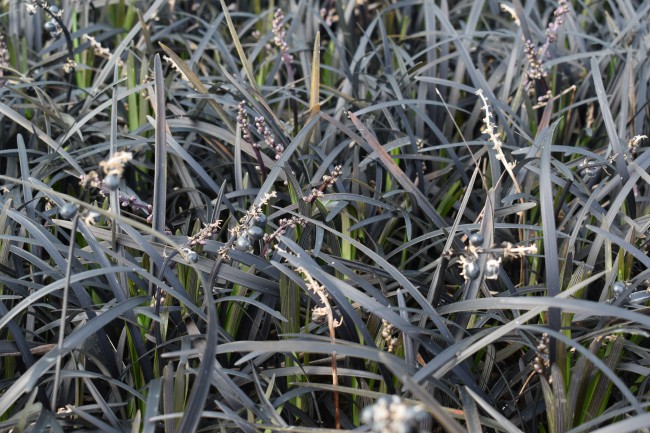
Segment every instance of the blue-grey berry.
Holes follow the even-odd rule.
[[[471,245],[475,247],[479,247],[483,245],[484,241],[485,240],[483,235],[479,232],[474,232],[476,233],[472,233],[469,237],[469,241]]]
[[[597,176],[599,168],[591,166],[587,166],[587,167],[582,168],[579,172],[580,175],[584,177],[591,178]]]
[[[191,252],[187,253],[187,258],[189,262],[193,263],[197,263],[199,258],[197,253],[194,251],[189,251]]]
[[[252,248],[252,244],[251,239],[245,234],[241,234],[237,239],[235,243],[235,249],[246,252]]]
[[[480,268],[477,262],[475,261],[470,261],[472,262],[467,262],[463,267],[463,272],[466,277],[473,280],[477,278],[479,276],[480,272]]]
[[[49,8],[50,12],[55,15],[59,13],[60,10],[58,6],[54,5],[50,5]]]
[[[250,227],[249,227],[247,231],[247,235],[251,240],[256,241],[262,239],[264,235],[264,231],[261,227],[254,225]]]
[[[116,190],[119,186],[120,182],[120,178],[118,175],[114,174],[110,174],[104,178],[103,182],[103,186],[107,189],[111,191],[112,191]]]
[[[626,285],[622,282],[618,281],[613,283],[612,287],[612,291],[614,295],[614,296],[618,297],[622,295],[626,290]]]
[[[267,222],[267,218],[265,214],[261,213],[259,213],[254,217],[253,216],[252,221],[253,225],[258,226],[256,227],[264,228]]]
[[[56,22],[52,20],[50,20],[44,23],[44,30],[51,33],[56,32],[57,26]]]
[[[73,204],[69,203],[67,203],[60,207],[59,214],[60,216],[65,219],[69,219],[73,218],[77,211],[77,207]]]

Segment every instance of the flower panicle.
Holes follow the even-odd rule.
[[[3,77],[3,67],[7,67],[11,64],[9,62],[10,60],[9,53],[4,36],[4,35],[0,34],[0,79]],[[0,80],[0,86],[2,84],[2,80]]]
[[[283,21],[284,21],[284,14],[282,10],[278,8],[275,12],[272,26],[272,30],[274,37],[273,42],[280,50],[282,61],[287,65],[291,64],[293,60],[293,56],[289,53],[289,49],[288,45],[286,41],[286,32]]]
[[[279,160],[284,152],[284,146],[279,142],[275,138],[273,134],[268,126],[264,117],[263,116],[259,116],[254,119],[257,132],[264,137],[264,141],[267,146],[275,152],[275,159]]]
[[[182,79],[186,82],[191,83],[189,79],[186,74],[185,74],[177,63],[173,61],[174,60],[170,57],[165,55],[164,57],[163,55],[163,60],[170,64],[171,68],[179,74],[181,78]]]
[[[569,13],[569,9],[568,0],[559,0],[558,5],[553,14],[553,19],[548,25],[546,31],[546,39],[545,46],[546,48],[557,40],[558,31],[561,26],[564,22],[564,16]]]
[[[250,124],[247,112],[246,111],[246,101],[242,100],[238,105],[237,122],[241,130],[242,138],[254,147],[259,147],[252,137],[250,133]]]
[[[302,198],[304,202],[313,203],[317,199],[323,196],[324,192],[327,188],[331,188],[339,179],[342,175],[342,165],[337,165],[331,173],[331,175],[323,175],[321,185],[317,188],[312,188],[310,194]]]

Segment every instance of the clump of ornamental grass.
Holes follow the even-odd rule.
[[[650,209],[647,84],[644,60],[649,8],[641,1],[600,3],[556,1],[527,5],[461,0],[440,8],[435,2],[280,2],[272,8],[245,2],[116,2],[92,5],[36,1],[0,3],[0,338],[0,431],[51,431],[220,432],[360,430],[381,433],[432,431],[475,432],[644,431],[648,423],[649,247]]]

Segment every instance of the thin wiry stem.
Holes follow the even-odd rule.
[[[72,271],[72,266],[75,243],[75,239],[79,218],[79,214],[78,212],[73,216],[68,255],[63,292],[61,314],[57,347],[59,351],[56,361],[55,370],[55,375],[51,401],[51,409],[55,414],[57,409],[56,403],[60,380],[61,358],[65,333],[67,310],[70,283]]]
[[[341,321],[335,320],[332,313],[332,308],[324,287],[319,284],[306,270],[300,268],[296,270],[304,274],[308,284],[308,286],[319,298],[324,305],[324,308],[326,313],[330,338],[330,342],[334,345],[336,341],[335,328],[341,325]],[[338,377],[336,356],[336,352],[333,350],[331,363],[332,373],[333,397],[334,408],[335,428],[341,429],[339,396],[338,385]]]

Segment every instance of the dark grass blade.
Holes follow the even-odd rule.
[[[417,381],[423,380],[431,375],[442,378],[451,368],[482,348],[497,341],[502,337],[515,330],[520,326],[545,311],[544,303],[536,304],[532,302],[528,305],[530,310],[516,319],[496,328],[491,329],[483,336],[481,332],[458,342],[448,347],[420,370],[416,374],[413,379]],[[475,312],[480,310],[501,309],[508,305],[507,309],[522,308],[523,303],[518,303],[522,298],[499,298],[477,299],[457,302],[438,308],[439,314],[446,315],[458,312]],[[569,301],[564,299],[582,289],[602,275],[600,273],[581,282],[575,286],[561,293],[558,298],[532,298],[528,300],[536,302],[540,299],[548,300],[549,304],[558,299],[556,306]]]
[[[159,44],[163,50],[175,64],[183,73],[189,79],[195,90],[201,94],[208,94],[209,92],[198,76],[190,69],[186,66],[184,61],[171,49],[160,41]],[[220,106],[214,101],[208,98],[208,102],[211,106],[219,115],[231,132],[231,133],[235,133],[235,125],[226,114],[221,106]]]
[[[13,319],[19,315],[31,305],[40,299],[58,290],[62,289],[66,282],[61,279],[41,288],[23,299],[10,310],[5,313],[0,319],[0,329],[7,325]],[[98,276],[114,272],[126,271],[130,268],[120,267],[111,267],[113,268],[97,269],[76,273],[70,277],[70,284],[74,284],[88,279],[89,280]]]
[[[544,236],[543,242],[544,248],[544,258],[547,292],[549,296],[557,296],[561,291],[559,278],[560,272],[557,246],[554,204],[554,194],[551,181],[551,153],[553,133],[560,120],[542,131],[538,142],[541,149],[540,170],[540,202],[542,225]],[[549,328],[558,332],[561,326],[561,313],[559,309],[551,308],[548,313]],[[558,359],[558,350],[562,350],[557,345],[552,343],[550,347],[550,359],[553,364]]]
[[[590,63],[592,75],[596,92],[601,110],[602,117],[607,133],[613,154],[611,156],[615,159],[616,169],[623,184],[629,179],[629,173],[625,159],[625,151],[621,142],[621,138],[617,134],[616,128],[609,105],[606,92],[603,84],[598,62],[593,56]],[[633,195],[627,195],[627,209],[631,217],[635,219],[636,209]]]
[[[64,355],[75,349],[88,339],[92,337],[97,333],[105,326],[126,312],[146,301],[146,297],[134,297],[105,311],[100,315],[90,320],[82,327],[65,338],[62,349],[54,349],[37,361],[34,364],[27,372],[19,377],[4,393],[0,399],[0,413],[5,413],[17,400],[23,393],[30,392],[41,378],[54,364],[58,356]]]
[[[368,340],[366,328],[360,321],[357,315],[346,300],[348,298],[358,303],[368,311],[374,313],[387,320],[401,330],[405,335],[418,341],[420,345],[432,354],[440,353],[440,348],[419,332],[419,328],[414,326],[407,320],[400,315],[400,309],[395,313],[379,305],[375,301],[349,286],[342,281],[331,277],[320,270],[316,264],[305,259],[306,253],[299,255],[304,259],[299,262],[292,255],[283,255],[286,259],[303,268],[317,279],[321,280],[339,307],[345,311],[345,320],[356,323],[356,330],[362,333],[368,345],[373,340]],[[462,366],[454,371],[468,384],[475,386],[474,380]],[[287,245],[295,251],[300,251],[294,243],[285,238]]]
[[[165,229],[165,219],[167,203],[166,195],[167,193],[167,150],[166,129],[165,96],[164,82],[160,55],[156,55],[154,59],[154,71],[156,114],[154,161],[154,173],[153,198],[152,202],[153,208],[153,221],[152,228],[162,234]]]
[[[194,157],[189,151],[179,144],[179,142],[172,136],[168,134],[166,137],[168,146],[168,152],[172,155],[179,156],[182,161],[189,166],[200,179],[205,186],[209,188],[216,194],[220,194],[221,189],[219,186],[206,170]],[[207,124],[203,122],[189,121],[186,119],[167,119],[166,123],[174,133],[176,128],[185,130],[190,129],[197,132],[205,132],[216,137],[221,138],[223,133],[223,139],[228,141],[231,137],[234,141],[234,136],[227,131],[212,125]],[[223,201],[227,208],[234,214],[236,213],[234,208],[229,201]],[[152,125],[156,123],[149,118]]]
[[[142,433],[155,433],[156,429],[156,422],[151,420],[158,415],[160,402],[162,393],[162,386],[163,378],[157,378],[149,382],[149,386],[147,400],[146,411],[144,415],[143,424],[144,422]]]
[[[270,191],[274,183],[281,174],[285,174],[283,168],[289,159],[297,150],[301,145],[301,144],[309,139],[313,130],[317,125],[320,119],[320,112],[308,120],[298,134],[293,139],[289,146],[285,148],[285,150],[280,158],[276,162],[260,188],[255,202],[258,203],[264,195]]]
[[[591,225],[586,225],[586,228],[596,233],[603,238],[619,246],[632,255],[648,269],[650,269],[650,257],[642,251],[624,239],[618,236],[613,233]]]
[[[63,347],[67,316],[67,311],[69,304],[70,281],[73,264],[73,258],[75,244],[73,240],[76,236],[79,222],[79,212],[74,215],[72,222],[71,239],[69,243],[67,256],[68,258],[65,270],[64,283],[61,305],[61,311],[57,348],[60,352]],[[51,400],[51,408],[53,412],[57,410],[57,393],[59,390],[60,385],[61,355],[56,360],[55,366],[54,387]]]
[[[144,340],[141,333],[136,324],[136,319],[132,312],[128,312],[124,314],[127,319],[127,325],[130,331],[134,347],[137,354],[138,360],[143,372],[146,381],[153,380],[154,375],[151,367],[152,365],[149,355],[147,353]],[[92,250],[95,261],[99,264],[101,268],[110,268],[111,264],[99,245],[92,235],[92,233],[88,231],[86,226],[82,224],[79,229]],[[107,273],[106,277],[112,292],[118,302],[123,302],[127,300],[129,295],[126,287],[122,286],[115,273]],[[117,370],[118,366],[111,362],[111,368]]]
[[[201,416],[212,381],[213,370],[216,366],[217,337],[218,323],[218,317],[215,304],[212,298],[212,290],[204,290],[205,304],[208,310],[206,323],[207,329],[204,351],[202,355],[202,362],[198,368],[196,380],[190,392],[184,414],[177,431],[182,432],[192,433],[196,432],[201,420]],[[203,287],[207,288],[208,284],[201,275]]]
[[[84,174],[85,172],[74,158],[58,143],[51,138],[44,132],[38,128],[31,122],[19,113],[14,110],[10,107],[1,102],[0,103],[0,115],[5,116],[11,119],[19,125],[31,132],[42,141],[50,147],[52,151],[59,154],[70,166],[76,170],[79,175]]]
[[[99,391],[90,378],[84,378],[83,381],[84,385],[89,391],[95,403],[99,406],[104,417],[110,423],[110,427],[119,431],[120,423],[117,417],[100,391]]]
[[[92,426],[98,431],[109,433],[121,433],[121,430],[110,425],[105,422],[97,417],[84,410],[83,405],[82,407],[74,406],[70,407],[71,412]]]
[[[373,151],[377,152],[381,161],[384,165],[404,189],[414,196],[419,206],[431,221],[439,228],[443,228],[448,226],[444,219],[435,210],[428,199],[424,195],[403,172],[368,129],[358,118],[354,113],[348,112],[349,117],[362,135],[366,143],[370,145]]]
[[[142,15],[142,19],[138,21],[128,33],[123,36],[118,46],[117,46],[112,50],[110,59],[106,62],[101,70],[94,78],[92,87],[89,91],[89,94],[95,96],[100,88],[104,83],[127,47],[131,44],[134,38],[141,30],[142,23],[146,23],[154,17],[165,2],[165,0],[154,0],[148,9]],[[86,100],[83,110],[87,109],[93,101],[93,97]]]
[[[468,387],[465,387],[465,390],[474,401],[491,417],[498,423],[501,428],[505,431],[509,433],[524,433],[518,428],[510,421],[500,413],[496,409]]]
[[[460,388],[458,391],[460,394],[461,401],[463,402],[463,410],[465,418],[465,422],[468,431],[475,432],[482,432],[483,430],[481,427],[481,422],[475,400],[471,398],[469,394],[465,388]]]
[[[260,93],[250,64],[241,44],[226,3],[222,0],[221,1],[221,5],[222,11],[226,19],[227,25],[228,28],[237,52],[243,67],[244,71],[249,83],[256,91],[256,93]]]
[[[601,406],[609,397],[612,390],[612,383],[609,379],[602,375],[597,379],[597,383],[589,401],[586,404],[586,412],[584,420],[589,421],[593,416],[601,411]],[[624,345],[627,341],[624,337],[619,335],[611,344],[612,347],[604,360],[605,365],[613,372],[616,372],[616,366],[620,363]]]
[[[55,245],[59,244],[52,234],[41,225],[27,218],[22,213],[11,210],[7,212],[9,216],[24,227],[33,237],[39,241],[52,260],[54,261],[60,270],[66,269],[67,261],[63,256],[60,251],[66,251],[64,247],[58,249]],[[71,287],[77,300],[86,313],[90,318],[95,317],[96,313],[92,308],[92,301],[85,288],[78,284],[72,283]],[[109,343],[106,335],[99,335],[99,343],[104,356],[109,357],[111,352]],[[117,371],[112,372],[117,376]]]
[[[647,426],[650,425],[650,413],[644,413],[643,415],[639,415],[608,425],[608,426],[599,428],[595,430],[591,430],[591,433],[626,433],[643,432],[647,431]]]
[[[427,391],[424,390],[408,376],[404,376],[402,379],[404,382],[404,387],[410,391],[420,401],[425,404],[437,423],[447,432],[452,433],[462,433],[466,431],[451,415],[444,410],[439,403],[431,398]]]

